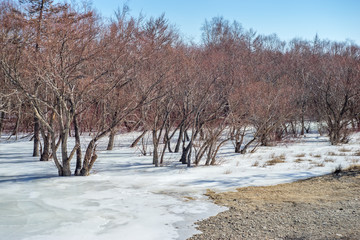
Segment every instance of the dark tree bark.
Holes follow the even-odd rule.
[[[50,159],[50,148],[51,144],[50,142],[50,138],[49,134],[47,135],[43,134],[43,143],[44,141],[43,149],[41,154],[40,161],[49,161]]]
[[[76,150],[76,168],[74,174],[75,176],[79,176],[80,174],[81,169],[82,165],[82,156],[81,147],[80,134],[79,127],[77,119],[77,117],[75,114],[73,124],[74,124],[75,136],[75,142],[78,147]]]

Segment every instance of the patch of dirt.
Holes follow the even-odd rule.
[[[206,239],[263,239],[360,239],[360,168],[355,168],[344,171],[340,171],[336,173],[291,183],[264,187],[250,187],[240,188],[235,192],[216,193],[209,190],[207,194],[216,204],[227,206],[228,210],[208,219],[198,222],[198,229],[204,233],[189,238],[193,240]]]

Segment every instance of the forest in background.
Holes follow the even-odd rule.
[[[137,144],[145,134],[151,134],[153,164],[160,167],[167,152],[181,152],[181,163],[189,165],[211,165],[216,163],[216,154],[227,141],[234,141],[234,152],[241,154],[253,151],[260,145],[265,146],[281,141],[285,137],[303,135],[309,130],[307,121],[318,122],[322,133],[328,134],[331,144],[347,143],[350,131],[359,131],[360,124],[360,47],[352,42],[336,42],[321,39],[316,35],[313,40],[294,39],[288,42],[281,41],[275,34],[267,36],[242,28],[241,24],[218,17],[205,21],[202,30],[203,41],[200,45],[182,41],[182,35],[168,21],[164,15],[150,18],[131,16],[127,6],[117,10],[114,19],[106,21],[88,6],[79,6],[60,3],[55,5],[52,0],[24,0],[18,3],[2,0],[0,4],[0,133],[15,136],[19,133],[31,134],[34,144],[33,156],[39,156],[41,161],[53,160],[58,170],[59,176],[88,175],[97,158],[96,144],[101,138],[109,137],[108,150],[113,148],[115,135],[121,131],[138,131],[142,133],[133,145]],[[81,142],[81,135],[87,133],[92,139],[85,148]],[[74,137],[76,144],[69,150],[69,137]],[[250,129],[254,133],[249,141],[244,138]],[[76,162],[76,169],[71,171],[70,162],[74,158]]]

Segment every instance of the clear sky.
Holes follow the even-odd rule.
[[[92,0],[93,5],[103,16],[108,17],[112,15],[114,10],[126,3],[130,8],[130,14],[137,17],[141,11],[147,17],[151,16],[156,17],[164,13],[169,22],[175,25],[188,40],[192,39],[196,42],[199,42],[201,38],[201,27],[206,19],[210,20],[212,17],[221,16],[230,21],[236,20],[246,29],[252,28],[260,34],[270,34],[275,33],[279,36],[281,40],[289,40],[295,37],[298,37],[309,40],[313,39],[316,33],[323,39],[342,41],[349,39],[360,45],[360,0],[126,0]]]

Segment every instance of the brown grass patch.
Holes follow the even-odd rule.
[[[352,155],[356,156],[360,156],[360,150],[358,150]]]
[[[337,150],[340,152],[344,152],[343,153],[347,152],[351,152],[351,149],[348,149],[344,147]]]
[[[238,188],[236,192],[215,193],[214,191],[208,190],[206,194],[218,204],[227,206],[238,207],[242,207],[235,200],[241,201],[247,203],[246,207],[254,206],[255,207],[268,202],[276,203],[281,202],[304,202],[308,203],[317,202],[321,203],[326,202],[337,201],[345,199],[350,196],[352,200],[356,196],[360,196],[360,165],[354,165],[350,167],[351,171],[358,171],[358,174],[353,176],[344,176],[339,179],[330,174],[324,176],[302,180],[296,182],[276,185],[272,186],[248,187]],[[351,181],[345,180],[349,178],[353,179]],[[348,171],[348,169],[344,169],[343,171]]]
[[[271,157],[272,159],[267,161],[264,166],[264,167],[267,166],[272,166],[279,163],[284,163],[285,161],[285,156],[286,155],[282,154],[278,156],[275,156],[274,153]]]
[[[295,160],[294,161],[294,162],[299,163],[305,161],[304,159],[298,158]]]
[[[360,171],[360,164],[356,164],[352,165],[344,169],[343,171]]]
[[[330,158],[326,158],[325,157],[324,162],[332,162],[332,163],[336,161]]]
[[[314,162],[310,163],[312,164],[316,167],[324,167],[325,166],[324,162],[318,163],[320,162]]]
[[[259,165],[259,163],[260,162],[256,161],[251,165],[254,167],[260,166]]]
[[[302,153],[300,154],[295,155],[295,157],[299,158],[304,157],[307,155],[304,153]]]
[[[188,196],[184,196],[183,199],[184,197],[185,201],[195,201],[196,199],[192,197]]]

